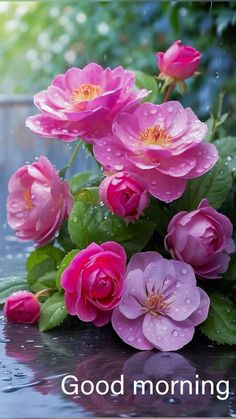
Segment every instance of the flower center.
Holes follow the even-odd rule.
[[[27,210],[32,210],[34,207],[33,200],[32,202],[31,192],[29,190],[25,190],[23,194],[24,194],[25,205]]]
[[[140,138],[145,144],[150,145],[157,145],[162,147],[166,147],[171,142],[171,138],[165,128],[162,128],[158,125],[156,125],[152,127],[149,127],[143,130],[140,135]]]
[[[147,302],[146,307],[147,311],[150,312],[151,315],[156,316],[159,314],[164,314],[163,312],[169,308],[169,307],[164,298],[163,295],[159,294],[151,294]]]
[[[93,84],[87,83],[83,83],[77,88],[73,90],[71,98],[71,102],[76,105],[77,104],[83,101],[90,101],[92,100],[102,93],[100,86]]]

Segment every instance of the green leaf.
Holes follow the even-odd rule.
[[[229,166],[232,171],[235,171],[236,167],[236,137],[226,137],[224,138],[218,139],[218,140],[214,142],[219,151],[221,157],[225,159],[227,162]]]
[[[230,299],[217,291],[214,291],[209,294],[211,303],[208,319],[200,326],[200,330],[210,339],[218,343],[232,345],[236,344],[236,307]]]
[[[5,300],[9,296],[14,292],[26,290],[28,290],[28,285],[26,279],[23,277],[11,276],[13,277],[5,277],[0,279],[0,305],[4,304]]]
[[[66,319],[67,315],[67,314],[64,303],[64,295],[57,292],[47,299],[43,305],[42,303],[41,312],[39,323],[39,328],[41,332],[51,329],[59,325]]]
[[[102,174],[98,174],[93,172],[91,172],[87,171],[89,172],[85,172],[77,174],[72,177],[69,182],[70,184],[72,193],[75,194],[79,189],[84,188],[88,186],[97,186],[100,182],[102,178]]]
[[[172,28],[175,34],[179,34],[180,28],[180,23],[179,12],[180,4],[176,3],[172,4],[171,2],[169,9],[169,20]]]
[[[60,228],[59,234],[57,238],[57,242],[63,249],[66,253],[72,250],[74,247],[73,243],[71,241],[68,230],[68,220],[65,220],[61,227]]]
[[[57,271],[56,285],[59,290],[61,290],[61,285],[60,280],[61,282],[61,276],[64,271],[70,263],[74,257],[79,251],[79,249],[74,249],[71,251],[64,257],[59,266],[58,273]]]
[[[151,93],[142,100],[146,102],[160,103],[161,97],[158,86],[156,78],[147,74],[144,73],[138,70],[134,71],[136,75],[136,86],[140,89],[146,89],[151,91]]]
[[[55,271],[63,258],[65,254],[60,249],[56,248],[50,244],[48,245],[37,249],[31,253],[26,262],[27,276],[27,280],[31,288],[38,280],[42,277],[50,272]]]
[[[236,281],[236,253],[234,253],[231,257],[230,263],[227,271],[223,276],[225,280],[230,281]]]
[[[189,181],[185,191],[182,197],[169,206],[176,212],[183,210],[189,211],[197,208],[198,205],[203,198],[207,198],[210,205],[217,209],[222,205],[226,198],[232,186],[232,176],[229,169],[228,165],[226,165],[224,160],[220,158],[213,168],[207,173],[202,176],[202,177]]]
[[[83,188],[78,191],[75,196],[76,201],[78,198],[80,201],[84,201],[90,204],[94,205],[98,205],[100,201],[98,190],[98,187],[91,187],[87,188]]]
[[[155,224],[150,221],[144,220],[141,219],[134,224],[127,224],[120,218],[108,212],[108,210],[103,206],[94,206],[81,201],[77,201],[74,206],[70,215],[68,223],[69,234],[73,243],[81,249],[85,248],[92,242],[100,243],[111,240],[116,241],[125,247],[128,256],[143,249],[149,240],[155,228]]]
[[[45,289],[46,288],[56,288],[56,281],[57,273],[56,271],[52,271],[45,274],[41,277],[40,277],[38,281],[31,286],[31,290],[35,293],[36,293]]]

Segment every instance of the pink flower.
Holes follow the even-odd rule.
[[[106,324],[110,321],[112,311],[119,303],[123,289],[125,269],[126,269],[126,255],[122,246],[115,242],[107,242],[100,245],[94,243],[90,244],[87,248],[81,251],[75,256],[70,264],[62,274],[61,282],[62,286],[65,291],[65,302],[66,308],[69,314],[78,316],[80,320],[87,322],[92,322],[97,326],[102,326]]]
[[[183,45],[181,41],[178,40],[172,44],[172,46],[165,52],[157,52],[157,65],[161,72],[161,76],[167,76],[178,80],[182,80],[193,76],[198,67],[200,63],[201,55],[199,51],[194,48],[190,46]]]
[[[100,197],[104,204],[114,213],[119,216],[124,218],[128,222],[135,222],[139,217],[143,211],[147,206],[149,202],[148,194],[145,188],[145,183],[138,175],[126,172],[120,172],[113,175],[107,176],[102,182],[99,189]]]
[[[199,120],[190,108],[184,109],[178,101],[170,101],[157,106],[147,102],[141,105],[131,114],[122,112],[113,123],[113,135],[108,135],[98,140],[94,145],[94,153],[97,160],[110,172],[124,170],[138,174],[145,181],[148,192],[163,201],[170,202],[180,197],[185,190],[186,180],[199,177],[212,168],[218,159],[218,153],[216,147],[212,144],[203,142],[207,132],[207,126]]]
[[[34,100],[35,105],[41,112],[41,114],[29,117],[25,123],[32,131],[41,136],[51,138],[55,138],[67,141],[74,141],[79,137],[92,140],[92,137],[98,136],[99,132],[104,133],[109,131],[111,123],[118,111],[127,106],[134,106],[140,99],[149,93],[145,90],[134,90],[135,80],[135,75],[133,72],[124,70],[121,66],[112,70],[109,68],[104,69],[95,63],[90,63],[82,69],[78,68],[71,68],[64,74],[58,75],[52,82],[48,89],[35,95]]]
[[[127,268],[124,293],[119,306],[114,310],[112,318],[112,324],[114,329],[124,342],[140,350],[149,350],[154,347],[163,351],[167,351],[178,350],[191,341],[194,333],[194,327],[202,322],[207,318],[210,300],[205,292],[196,286],[196,280],[193,269],[187,264],[183,262],[166,260],[161,255],[156,252],[136,253],[131,259]]]
[[[3,312],[5,317],[12,322],[16,323],[31,324],[36,323],[40,316],[40,304],[36,297],[30,292],[24,291],[20,291],[14,293],[7,298],[5,303]]]
[[[38,245],[42,246],[49,242],[54,236],[60,227],[62,223],[69,214],[72,206],[72,198],[69,192],[69,186],[67,182],[61,180],[54,167],[46,157],[41,156],[38,161],[32,164],[28,164],[18,169],[11,177],[8,185],[9,193],[7,201],[7,215],[9,225],[15,230],[16,236],[23,241],[32,240]]]
[[[188,213],[185,211],[179,213],[173,217],[168,227],[168,233],[165,239],[165,245],[167,250],[169,249],[174,258],[189,263],[200,277],[212,279],[220,277],[222,273],[226,272],[230,259],[229,254],[235,251],[235,245],[232,239],[233,227],[229,219],[225,216],[209,206],[208,202],[205,198],[199,205],[197,210]]]

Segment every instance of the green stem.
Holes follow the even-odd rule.
[[[167,102],[168,101],[171,94],[175,86],[175,83],[172,83],[169,85],[164,97],[163,102]]]
[[[70,157],[68,162],[64,168],[60,170],[60,172],[59,173],[62,178],[65,178],[66,173],[68,169],[72,166],[80,148],[82,146],[82,142],[83,141],[79,140]]]

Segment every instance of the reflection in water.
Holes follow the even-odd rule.
[[[50,416],[50,410],[55,405],[62,416],[78,417],[87,415],[134,416],[140,415],[147,416],[236,416],[234,389],[235,379],[234,373],[236,361],[235,352],[227,351],[223,348],[200,346],[191,348],[180,353],[140,352],[134,352],[117,340],[109,326],[102,329],[96,329],[91,326],[76,324],[76,328],[71,326],[66,330],[44,334],[38,332],[37,328],[7,323],[2,319],[2,329],[0,347],[1,362],[0,367],[0,402],[4,409],[5,417],[17,417],[17,406],[22,398],[30,400],[30,404],[36,409],[40,407],[41,416]],[[143,396],[141,387],[136,389],[138,394],[134,394],[133,385],[134,380],[149,380],[155,384],[159,380],[189,380],[193,386],[193,395],[189,395],[187,389],[182,395],[177,387],[174,395],[169,392],[161,397],[158,393],[150,394],[149,390]],[[120,379],[122,373],[124,377],[124,395],[112,395],[110,391],[104,397],[94,392],[90,397],[81,393],[81,383],[85,380],[90,380],[95,384],[100,380],[105,380],[110,384],[115,380]],[[231,392],[228,400],[220,400],[210,394],[210,388],[206,386],[206,392],[205,396],[195,394],[196,373],[203,380],[212,380],[215,385],[220,380],[230,380]],[[64,376],[73,373],[78,379],[79,394],[70,396],[63,394],[61,388],[61,382]],[[42,397],[44,401],[42,406]]]

